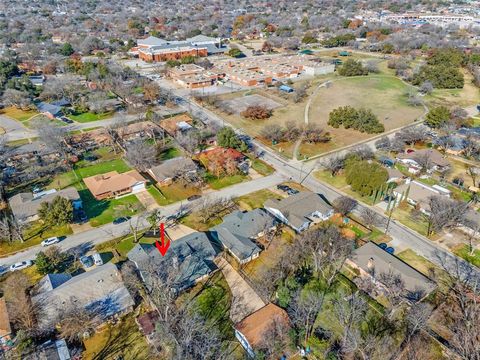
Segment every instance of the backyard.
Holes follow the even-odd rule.
[[[135,195],[129,195],[116,199],[96,200],[85,186],[82,180],[84,178],[112,171],[116,171],[122,173],[132,169],[121,159],[116,158],[111,160],[96,163],[87,166],[88,163],[81,163],[82,167],[77,168],[71,171],[57,175],[50,184],[49,188],[61,189],[66,187],[73,186],[78,190],[83,203],[83,207],[89,219],[92,226],[99,226],[113,221],[116,217],[127,216],[132,216],[143,210],[143,207]],[[100,153],[107,151],[101,150]]]
[[[148,347],[146,340],[135,322],[134,314],[125,315],[116,325],[107,324],[102,330],[98,331],[92,336],[84,341],[85,350],[82,355],[84,359],[90,360],[111,359],[138,360],[145,360],[151,358],[149,354]]]

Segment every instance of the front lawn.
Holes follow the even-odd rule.
[[[139,329],[135,321],[135,315],[132,313],[122,318],[117,324],[113,325],[109,324],[103,329],[94,333],[94,335],[84,341],[85,350],[83,353],[83,359],[89,360],[104,359],[112,359],[137,360],[149,359],[149,348],[145,338]]]
[[[148,187],[148,191],[160,206],[165,206],[179,201],[186,200],[189,196],[200,194],[201,190],[198,188],[187,186],[186,187],[175,182],[168,186],[163,186],[158,188],[152,185]]]
[[[454,254],[462,258],[468,262],[480,268],[480,250],[476,249],[475,248],[472,255],[470,252],[469,246],[464,244],[460,244],[453,248],[452,250]]]
[[[8,254],[22,250],[39,244],[45,239],[55,236],[61,237],[67,235],[72,234],[72,230],[68,224],[49,228],[43,225],[41,222],[37,221],[32,223],[24,232],[24,242],[17,241],[10,243],[4,242],[0,243],[0,256],[5,256]]]
[[[126,256],[131,249],[137,244],[134,241],[134,237],[130,234],[127,235],[120,238],[115,239],[96,245],[95,248],[98,252],[102,253],[116,250],[120,254],[122,258],[126,258]],[[139,239],[138,243],[153,244],[158,238],[145,237],[143,235],[139,235]]]
[[[263,189],[237,198],[234,200],[242,209],[247,210],[252,210],[258,208],[262,208],[264,203],[269,199],[277,199],[279,200],[283,198],[279,195],[267,189]]]
[[[121,159],[113,159],[115,160],[106,161],[86,166],[79,167],[74,170],[56,175],[48,187],[60,189],[70,186],[75,186],[79,189],[85,188],[81,182],[83,178],[105,173],[112,171],[116,171],[120,173],[126,172],[132,169]],[[80,165],[86,165],[89,163],[81,162]]]
[[[400,204],[399,206],[395,207],[392,214],[392,218],[401,222],[402,224],[419,233],[422,235],[427,236],[428,225],[426,221],[422,219],[417,219],[412,217],[412,210],[414,209],[407,204]]]
[[[84,123],[96,121],[106,119],[111,117],[115,113],[113,112],[109,112],[97,114],[90,112],[87,112],[83,113],[77,113],[68,115],[69,118],[77,122]]]
[[[251,165],[252,169],[259,173],[261,175],[266,176],[270,175],[274,173],[275,169],[262,160],[261,160],[257,158],[251,160]]]
[[[34,116],[40,114],[35,110],[22,110],[15,107],[8,107],[4,109],[3,109],[1,113],[2,114],[6,116],[14,119],[21,122],[29,119]]]
[[[250,178],[246,175],[242,174],[238,174],[231,176],[226,176],[218,178],[215,177],[209,174],[205,177],[206,181],[212,189],[217,190],[236,184],[240,183],[249,179]]]
[[[83,203],[83,207],[87,215],[90,220],[90,224],[95,227],[112,222],[115,218],[125,216],[133,216],[144,210],[144,208],[134,193],[117,199],[96,200],[87,188],[79,191]]]

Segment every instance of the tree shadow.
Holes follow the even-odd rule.
[[[78,192],[83,202],[83,208],[88,218],[94,218],[100,216],[103,212],[109,208],[110,200],[96,200],[93,196],[88,189],[83,189]]]

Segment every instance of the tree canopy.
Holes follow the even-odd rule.
[[[346,180],[353,190],[364,196],[369,196],[386,184],[388,177],[387,170],[377,163],[364,160],[360,160],[356,157],[352,157],[346,160],[345,173],[346,171]]]
[[[242,152],[248,151],[248,147],[245,142],[241,140],[231,127],[224,127],[218,131],[217,136],[217,141],[218,145],[227,148],[233,148]]]
[[[350,106],[346,106],[344,107],[340,107],[331,111],[329,117],[328,125],[337,128],[343,125],[345,129],[352,128],[361,132],[372,133],[380,133],[385,131],[384,125],[380,122],[374,113],[368,109],[356,109]]]
[[[353,59],[348,59],[338,70],[338,74],[342,76],[357,76],[368,75],[368,69],[367,69],[363,66],[361,62]]]
[[[61,225],[66,224],[71,222],[73,218],[73,206],[70,200],[59,196],[56,196],[52,202],[43,202],[40,206],[38,213],[40,219],[44,221],[44,223],[50,226],[57,225]]]
[[[432,108],[427,114],[425,119],[425,123],[429,126],[433,128],[439,128],[443,126],[450,118],[450,112],[448,108],[444,106],[437,106],[439,107]]]

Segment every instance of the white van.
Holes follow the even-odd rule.
[[[100,266],[103,265],[103,261],[99,253],[96,253],[92,254],[92,257],[96,266]]]

